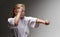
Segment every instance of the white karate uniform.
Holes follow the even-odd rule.
[[[27,37],[29,33],[29,27],[27,26],[32,26],[30,27],[35,28],[39,26],[39,24],[36,25],[36,19],[38,18],[30,17],[26,17],[25,15],[24,19],[20,19],[18,23],[18,26],[14,26],[14,21],[15,17],[13,18],[8,18],[8,21],[11,27],[15,29],[18,29],[16,30],[15,31],[15,37],[17,36],[18,37]],[[17,33],[17,34],[16,35],[16,33]]]

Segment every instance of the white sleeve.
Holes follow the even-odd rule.
[[[8,21],[10,25],[14,25],[14,18],[8,18]]]
[[[39,24],[36,23],[37,18],[32,17],[31,16],[29,20],[29,24],[32,28],[36,28],[39,27]]]

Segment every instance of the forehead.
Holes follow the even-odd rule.
[[[22,4],[17,4],[16,7],[26,7]]]

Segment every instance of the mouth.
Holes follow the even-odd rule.
[[[21,17],[19,18],[21,19],[25,18],[23,17],[25,16]]]

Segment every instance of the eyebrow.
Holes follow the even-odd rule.
[[[18,9],[21,7],[16,7]]]

